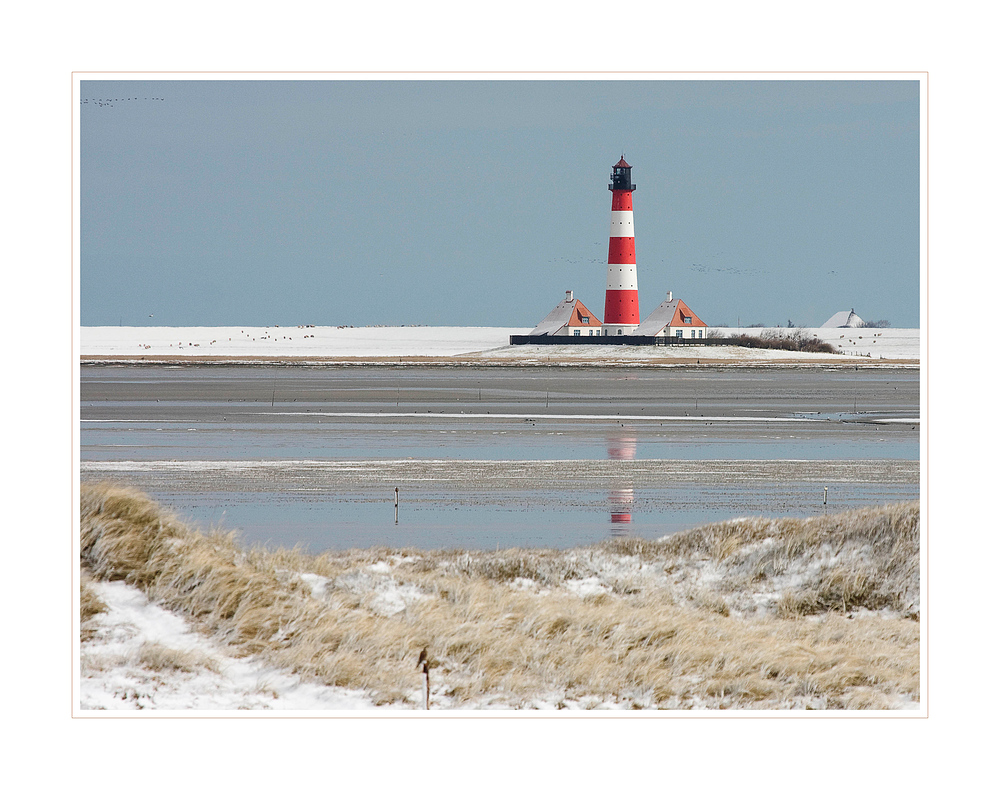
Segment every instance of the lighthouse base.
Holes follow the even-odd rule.
[[[613,324],[605,323],[603,326],[603,330],[602,335],[607,336],[631,336],[637,328],[639,324]]]

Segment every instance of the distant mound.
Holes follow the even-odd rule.
[[[826,322],[820,328],[856,328],[864,326],[865,321],[852,310],[846,311],[842,311],[835,314]]]

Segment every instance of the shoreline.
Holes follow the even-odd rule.
[[[839,359],[784,358],[780,359],[757,358],[737,359],[692,357],[644,359],[598,358],[585,359],[559,358],[536,359],[510,358],[471,358],[465,355],[451,357],[427,356],[305,356],[169,355],[80,355],[79,362],[83,365],[234,365],[295,367],[300,366],[388,366],[395,365],[457,367],[702,367],[724,366],[728,367],[817,366],[885,367],[919,369],[920,359],[875,359],[864,357],[846,357]]]

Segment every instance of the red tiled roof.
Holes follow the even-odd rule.
[[[570,318],[566,325],[573,327],[587,326],[592,327],[598,327],[602,326],[602,322],[587,308],[583,304],[580,300],[577,300]],[[586,324],[582,320],[584,316],[590,319]]]
[[[694,313],[683,301],[678,299],[678,305],[670,322],[669,326],[674,327],[692,326],[695,327],[706,327],[707,325],[699,318]],[[684,317],[691,318],[690,322],[684,322]]]

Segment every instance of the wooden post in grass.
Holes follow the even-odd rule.
[[[827,501],[828,487],[824,487],[824,513],[826,516],[827,512]]]
[[[395,491],[394,498],[395,496],[394,506],[395,518],[395,522],[398,526],[398,515],[399,493],[399,488],[395,486]]]
[[[425,675],[425,710],[429,710],[430,698],[429,664],[427,649],[423,648],[418,659],[417,666]]]

